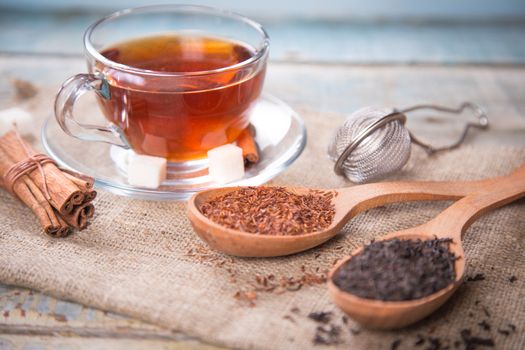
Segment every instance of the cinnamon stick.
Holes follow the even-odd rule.
[[[44,180],[39,172],[35,170],[28,174],[28,175],[44,194],[45,186],[44,181],[46,181],[50,197],[49,203],[61,214],[70,214],[75,208],[75,206],[82,204],[84,200],[84,195],[77,185],[64,175],[64,173],[54,164],[49,163],[42,165],[47,178]],[[19,137],[13,130],[0,138],[0,147],[16,162],[20,162],[28,157],[26,150],[20,143]],[[35,154],[34,150],[27,145],[24,146],[27,147],[30,154]]]
[[[64,220],[72,227],[81,230],[87,227],[88,221],[89,218],[93,217],[94,213],[94,205],[90,202],[86,202],[79,206],[77,206],[73,212],[69,214],[63,216]]]
[[[13,186],[13,191],[26,206],[33,211],[43,228],[45,233],[51,236],[64,236],[69,230],[68,224],[58,216],[39,189],[26,174],[17,180]],[[1,148],[0,150],[0,174],[4,174],[14,162],[12,160]]]
[[[94,190],[89,190],[83,193],[85,197],[84,202],[89,202],[93,201],[96,197],[97,196],[97,192]]]
[[[243,130],[239,136],[236,141],[237,145],[243,150],[243,156],[246,162],[254,164],[259,161],[259,154],[257,146],[255,140],[255,131],[252,125],[250,125]]]
[[[94,183],[94,179],[90,177],[84,175],[70,170],[62,170],[64,176],[66,177],[78,186],[83,192],[87,192],[91,190],[93,187]]]
[[[97,192],[93,188],[94,183],[94,179],[85,175],[68,170],[63,170],[63,174],[74,183],[81,189],[84,195],[84,199],[82,204],[84,203],[93,201],[97,197]]]
[[[49,235],[55,237],[63,237],[68,235],[70,231],[70,228],[66,221],[58,214],[54,208],[52,208],[38,187],[33,183],[29,177],[25,176],[24,181],[28,188],[34,195],[38,202],[45,210],[47,214],[51,219],[53,226],[44,227],[44,232]]]

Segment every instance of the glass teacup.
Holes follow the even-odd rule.
[[[171,162],[180,165],[198,163],[205,158],[209,149],[234,141],[249,123],[249,114],[262,89],[269,48],[269,38],[261,25],[242,16],[213,8],[194,6],[160,5],[124,10],[105,17],[90,26],[83,37],[89,73],[76,75],[64,82],[55,100],[55,113],[58,123],[67,134],[86,141],[100,141],[131,149],[137,153],[167,158]],[[108,125],[96,125],[81,123],[74,118],[73,109],[76,100],[87,91],[94,91]]]

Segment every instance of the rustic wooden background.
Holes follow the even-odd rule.
[[[487,19],[481,10],[469,17],[467,12],[449,21],[442,19],[446,12],[437,20],[418,20],[416,10],[408,21],[396,18],[379,21],[320,18],[315,17],[273,18],[271,13],[261,20],[272,37],[271,61],[266,82],[266,91],[281,98],[293,106],[317,111],[322,119],[325,111],[332,115],[343,115],[365,105],[381,105],[402,107],[421,102],[435,102],[454,106],[464,100],[470,100],[484,106],[490,114],[492,129],[488,132],[470,137],[467,142],[520,147],[525,147],[525,27],[523,2],[505,1],[507,12],[487,8],[487,13],[495,13],[496,17]],[[46,296],[38,292],[0,284],[0,350],[15,349],[87,349],[100,348],[123,349],[217,349],[206,343],[206,339],[195,339],[129,318]],[[41,95],[50,96],[67,77],[85,70],[82,54],[81,38],[84,29],[100,15],[89,11],[59,11],[62,1],[48,1],[51,11],[43,11],[42,4],[32,9],[29,1],[13,2],[0,3],[0,109],[17,106],[15,80],[23,80],[35,85]],[[429,124],[426,120],[415,117],[409,123],[410,128],[419,135],[430,137],[437,132],[445,132],[442,125]],[[39,106],[39,114],[52,114],[52,98]],[[315,131],[310,131],[310,142],[328,142],[315,139]],[[333,15],[344,3],[335,1]],[[396,12],[398,17],[404,15],[402,10]]]

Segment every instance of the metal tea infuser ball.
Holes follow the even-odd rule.
[[[411,142],[421,147],[429,154],[456,148],[464,141],[470,128],[486,129],[489,123],[486,113],[477,105],[466,101],[457,109],[435,105],[419,105],[400,110],[387,108],[365,107],[351,114],[336,131],[329,146],[328,151],[330,158],[335,161],[334,172],[339,175],[344,175],[353,182],[360,183],[378,179],[401,169],[409,159],[411,150]],[[449,113],[460,114],[466,109],[472,110],[477,117],[477,123],[471,122],[467,123],[459,139],[451,145],[436,148],[417,139],[405,126],[407,112],[424,109]]]

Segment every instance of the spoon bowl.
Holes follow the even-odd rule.
[[[426,317],[443,305],[453,294],[463,281],[464,277],[465,265],[464,252],[460,242],[452,241],[449,248],[458,258],[454,264],[456,275],[454,282],[450,284],[446,287],[432,294],[422,298],[414,300],[402,301],[383,301],[363,298],[341,290],[333,281],[334,276],[344,264],[345,264],[354,256],[362,252],[363,247],[356,249],[350,256],[345,258],[340,261],[333,267],[328,276],[328,289],[333,302],[349,316],[357,322],[371,329],[395,329],[402,328]],[[386,240],[395,238],[402,239],[419,239],[424,240],[435,239],[435,236],[408,232],[404,233],[401,232],[395,235],[387,235],[377,240]]]
[[[193,227],[198,236],[212,248],[230,255],[246,257],[269,257],[282,256],[304,251],[324,243],[335,235],[334,230],[338,230],[340,225],[335,225],[335,220],[329,228],[325,230],[317,232],[298,235],[285,235],[281,236],[273,235],[261,235],[228,228],[212,221],[203,215],[199,208],[206,202],[217,197],[239,189],[241,187],[229,187],[227,188],[211,189],[200,192],[192,197],[189,202],[188,216]],[[296,194],[306,194],[312,190],[303,188],[290,188],[286,190]]]

